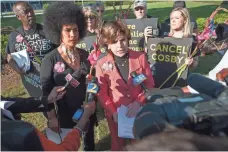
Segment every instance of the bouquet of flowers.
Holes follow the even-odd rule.
[[[221,50],[227,47],[228,40],[227,38],[221,39],[217,38],[220,37],[217,35],[221,33],[218,33],[218,30],[216,30],[218,26],[216,24],[215,26],[214,18],[217,13],[222,10],[223,11],[228,12],[228,10],[219,6],[210,16],[206,21],[205,27],[203,31],[199,34],[197,35],[197,39],[199,46],[199,48],[203,48],[202,50],[202,54],[204,55],[209,52],[211,52],[208,50],[217,50],[215,51]],[[225,25],[227,21],[225,21],[224,23]],[[223,34],[222,32],[221,34]]]

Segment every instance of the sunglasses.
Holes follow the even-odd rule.
[[[144,10],[144,7],[136,7],[135,9],[136,11],[143,10]]]
[[[103,13],[105,11],[103,10],[97,10],[97,12],[99,12]]]
[[[85,16],[85,17],[86,20],[91,19],[89,20],[94,19],[95,19],[95,16]]]

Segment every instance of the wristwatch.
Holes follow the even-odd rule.
[[[72,128],[79,130],[80,132],[80,136],[83,137],[85,136],[86,132],[82,131],[82,129],[76,126],[75,126]]]

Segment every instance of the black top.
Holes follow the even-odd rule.
[[[10,34],[6,48],[7,55],[8,54],[20,51],[27,49],[28,45],[26,44],[27,42],[32,50],[33,51],[28,53],[32,64],[31,63],[30,70],[25,74],[21,75],[22,82],[29,95],[33,97],[38,97],[42,95],[40,80],[40,64],[36,62],[34,58],[34,54],[41,60],[42,60],[44,56],[56,47],[55,45],[51,43],[51,41],[45,38],[45,35],[43,30],[43,26],[40,24],[36,24],[32,29],[25,31],[22,26],[18,28]]]
[[[120,74],[127,84],[128,79],[129,69],[129,57],[128,53],[123,56],[124,57],[119,57],[114,55],[114,58],[116,66]]]
[[[27,46],[26,44],[19,35],[21,34],[29,44],[36,53],[36,56],[40,58],[41,60],[44,56],[44,55],[48,53],[56,47],[55,45],[51,43],[51,41],[45,38],[45,35],[43,31],[43,26],[40,24],[36,24],[32,29],[25,31],[22,26],[18,28],[10,34],[7,46],[6,47],[6,52],[9,54],[15,52],[21,51],[27,48]],[[33,59],[34,55],[31,53],[29,53],[30,59],[34,60]]]
[[[41,143],[39,138],[37,134],[37,129],[31,124],[26,122],[20,121],[15,121],[6,119],[3,117],[2,116],[1,123],[1,150],[6,151],[42,151],[44,150]]]
[[[45,96],[47,96],[51,91],[54,86],[64,86],[66,83],[65,76],[70,73],[71,75],[74,71],[63,59],[59,53],[57,49],[55,49],[47,55],[45,57],[43,60],[41,67],[41,83],[44,97]],[[58,101],[58,111],[60,122],[60,127],[65,128],[71,128],[76,124],[72,121],[72,117],[76,110],[80,108],[83,103],[85,99],[86,91],[86,74],[81,74],[77,80],[80,83],[76,88],[70,85],[66,88],[66,94],[62,99]],[[87,59],[89,53],[84,50],[80,49],[78,49],[80,55],[81,63],[81,68],[83,64],[87,68],[87,72],[88,72],[90,65]]]
[[[8,102],[13,104],[6,109],[8,110],[14,114],[24,113],[37,112],[43,112],[51,110],[53,107],[54,109],[54,104],[52,103],[48,104],[48,102],[47,97],[43,96],[44,97],[34,97],[22,98],[16,97],[18,98],[5,97],[1,96],[1,100],[5,101],[9,101]]]

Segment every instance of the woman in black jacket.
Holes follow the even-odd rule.
[[[48,125],[52,130],[58,131],[58,127],[63,128],[72,128],[76,124],[72,121],[72,117],[77,110],[81,108],[86,95],[86,76],[89,71],[90,65],[87,59],[89,53],[82,49],[76,48],[75,46],[86,34],[86,22],[81,8],[72,2],[55,2],[50,5],[47,9],[44,14],[44,30],[46,35],[51,41],[60,46],[44,57],[41,67],[41,83],[43,92],[43,96],[49,94],[52,88],[56,86],[63,86],[67,83],[66,79],[69,80],[74,80],[67,86],[65,95],[58,104],[58,120],[53,110],[47,114],[49,120]],[[85,145],[84,150],[92,151],[95,147],[94,140],[94,125],[96,120],[96,116],[92,114],[90,121],[90,125],[87,133],[84,140]]]

